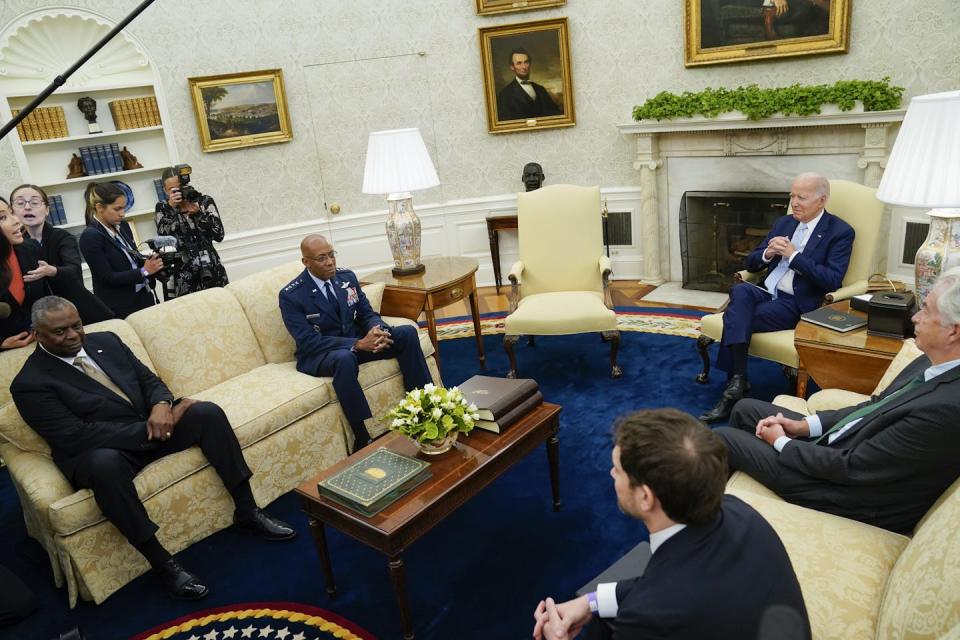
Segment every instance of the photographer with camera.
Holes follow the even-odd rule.
[[[164,170],[161,177],[167,201],[157,203],[155,213],[158,235],[176,237],[181,260],[172,273],[173,282],[169,286],[165,283],[165,296],[177,297],[208,288],[225,286],[228,282],[227,274],[212,243],[223,241],[224,229],[214,198],[199,192],[190,183],[191,166],[181,164]]]
[[[155,283],[155,276],[164,266],[160,256],[155,254],[146,258],[136,251],[131,228],[124,219],[126,200],[124,192],[114,183],[91,183],[86,189],[87,207],[87,226],[80,236],[79,245],[91,272],[95,295],[109,307],[117,317],[122,319],[135,312],[155,304],[155,298],[151,290]]]

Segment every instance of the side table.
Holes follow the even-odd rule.
[[[498,232],[502,230],[518,229],[518,215],[503,215],[501,216],[490,216],[486,218],[495,282],[496,291],[499,296],[502,284]]]
[[[795,347],[799,355],[800,363],[797,385],[797,392],[800,397],[806,397],[807,377],[812,377],[821,388],[838,388],[864,394],[870,394],[902,346],[903,340],[896,338],[868,335],[866,328],[843,333],[801,320],[795,331]],[[839,301],[828,306],[833,309],[866,316],[860,312],[850,309],[849,301]]]
[[[475,274],[479,266],[477,260],[468,257],[423,258],[424,273],[401,277],[393,276],[390,267],[365,275],[362,282],[383,282],[385,287],[381,309],[384,314],[408,318],[416,322],[422,312],[426,316],[429,335],[435,349],[435,357],[439,369],[440,360],[434,311],[459,301],[466,296],[470,307],[481,368],[485,369],[485,357],[480,324],[479,308],[476,291]]]

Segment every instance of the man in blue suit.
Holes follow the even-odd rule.
[[[778,220],[768,235],[746,259],[746,269],[751,272],[768,271],[762,286],[741,282],[732,288],[728,305],[723,315],[723,333],[716,366],[728,373],[728,383],[719,402],[699,418],[707,423],[728,419],[733,405],[749,391],[747,376],[747,356],[752,333],[794,329],[802,314],[818,308],[827,294],[840,288],[849,264],[855,233],[850,225],[825,210],[830,190],[829,181],[820,174],[805,173],[796,177],[791,188],[790,199],[791,213]]]
[[[360,287],[356,275],[350,270],[337,268],[336,253],[330,243],[321,235],[310,234],[301,241],[302,261],[306,269],[279,292],[279,305],[284,323],[296,342],[297,370],[310,375],[333,377],[333,385],[344,413],[355,436],[354,451],[367,444],[370,438],[364,422],[372,415],[358,378],[359,365],[370,361],[394,358],[398,360],[406,390],[421,388],[432,379],[420,346],[418,332],[413,326],[390,327],[374,312]]]
[[[734,496],[725,496],[727,450],[719,436],[687,414],[674,409],[643,410],[621,418],[615,427],[611,474],[619,508],[626,515],[642,521],[650,533],[651,555],[641,577],[599,584],[596,591],[558,605],[551,597],[540,602],[535,612],[534,640],[572,640],[587,623],[594,622],[586,637],[637,640],[644,638],[669,638],[673,640],[758,637],[766,610],[784,610],[796,622],[799,638],[810,638],[810,628],[800,586],[785,548],[774,530],[754,509]]]

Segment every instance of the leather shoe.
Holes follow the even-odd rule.
[[[742,398],[746,395],[750,388],[747,378],[743,375],[737,374],[731,377],[723,393],[723,397],[732,400],[738,400]]]
[[[176,559],[172,557],[154,571],[169,594],[175,598],[185,600],[198,600],[206,596],[209,592],[208,587],[201,583],[197,577],[185,569]]]
[[[238,530],[271,541],[280,541],[289,540],[295,537],[296,531],[284,522],[269,515],[257,507],[252,513],[242,518],[235,513],[234,521]]]
[[[729,419],[733,406],[737,401],[723,396],[712,409],[699,416],[699,420],[706,423],[716,422]]]

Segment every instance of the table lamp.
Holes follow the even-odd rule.
[[[401,129],[371,132],[369,136],[362,192],[368,194],[386,194],[388,206],[386,230],[394,261],[393,276],[402,276],[423,273],[424,267],[420,260],[421,248],[421,224],[413,208],[411,192],[439,185],[439,179],[418,128]]]
[[[941,272],[960,264],[960,90],[914,97],[910,104],[896,140],[876,195],[881,202],[900,206],[929,208],[930,224],[928,236],[917,252],[915,260],[916,292],[919,304],[923,301]]]

